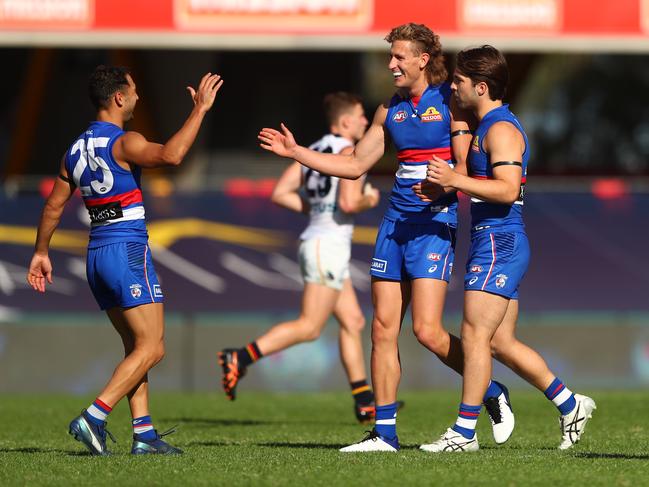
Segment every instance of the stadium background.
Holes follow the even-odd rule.
[[[86,93],[87,74],[99,63],[127,64],[133,70],[140,97],[132,127],[154,140],[164,141],[180,126],[190,107],[184,88],[207,70],[218,71],[226,81],[189,157],[174,171],[149,171],[144,180],[147,215],[156,264],[166,293],[167,356],[150,377],[155,390],[218,390],[220,380],[214,353],[223,346],[244,344],[274,323],[297,313],[301,288],[295,255],[302,218],[268,204],[269,194],[285,163],[258,150],[255,136],[260,127],[286,122],[303,144],[318,138],[325,129],[320,108],[323,94],[342,89],[362,94],[369,115],[392,91],[383,36],[394,26],[411,20],[427,24],[441,35],[451,69],[454,52],[468,45],[492,43],[506,52],[513,77],[508,99],[530,133],[532,152],[525,213],[534,256],[521,292],[521,334],[545,356],[553,370],[574,387],[641,388],[649,384],[649,324],[646,215],[649,211],[649,104],[644,101],[649,78],[649,1],[645,0],[466,0],[390,2],[383,0],[287,0],[283,2],[207,0],[0,0],[0,61],[3,67],[0,129],[0,392],[55,392],[90,393],[100,388],[122,350],[118,338],[94,303],[84,278],[85,218],[78,196],[68,206],[52,245],[56,284],[42,297],[32,293],[24,281],[43,198],[51,186],[61,154],[93,115]],[[337,353],[336,326],[332,322],[321,339],[262,361],[244,381],[247,390],[322,390],[347,388]],[[369,176],[383,191],[382,207],[359,216],[353,253],[353,277],[369,322],[371,312],[367,268],[375,232],[389,189],[395,155],[389,151]],[[407,318],[401,338],[404,389],[453,388],[460,381],[412,338]],[[461,278],[468,234],[463,227],[445,315],[446,324],[456,331],[461,309]],[[500,367],[495,374],[515,386],[523,384]],[[468,206],[463,198],[461,218],[466,221]]]

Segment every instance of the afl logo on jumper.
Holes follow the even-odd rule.
[[[402,110],[399,111],[393,115],[392,120],[396,123],[400,123],[407,119],[407,115],[406,111]]]
[[[470,269],[470,272],[474,273],[478,273],[482,272],[482,267],[479,265],[472,265]]]
[[[443,120],[442,116],[438,110],[433,106],[427,108],[425,112],[421,115],[421,118],[422,122],[442,121]]]
[[[441,260],[441,254],[437,253],[430,253],[427,255],[427,259],[436,262]]]

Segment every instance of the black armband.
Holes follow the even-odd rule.
[[[473,135],[474,132],[470,130],[458,130],[451,132],[450,136],[453,137],[461,135]]]
[[[492,163],[492,168],[505,165],[510,165],[522,167],[522,163],[518,161],[497,161],[499,162]]]
[[[76,186],[74,182],[70,179],[62,174],[59,174],[59,178],[70,185],[71,187],[75,187]]]

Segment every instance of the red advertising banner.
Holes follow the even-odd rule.
[[[383,46],[382,38],[393,26],[408,22],[424,23],[443,35],[446,42],[472,40],[486,36],[526,40],[535,39],[542,49],[544,39],[561,48],[560,39],[582,38],[587,48],[593,39],[604,39],[608,42],[632,42],[636,50],[649,50],[649,0],[477,0],[236,0],[0,0],[0,44],[8,44],[14,38],[28,43],[32,38],[19,33],[34,32],[48,40],[64,39],[65,31],[89,33],[88,39],[102,39],[106,45],[133,44],[163,45],[173,47],[175,39],[189,40],[198,47],[215,47],[228,36],[246,35],[247,46],[273,47],[281,36],[288,38],[318,39],[307,46],[327,47],[328,39],[336,38],[340,49],[358,49]]]
[[[174,19],[176,28],[192,30],[227,31],[282,32],[291,31],[314,32],[340,32],[344,31],[365,32],[371,29],[373,9],[373,0],[334,0],[324,1],[302,0],[286,0],[279,2],[272,0],[239,1],[225,0],[174,0]]]
[[[92,27],[94,16],[93,8],[95,0],[0,0],[0,29],[54,29],[58,30],[71,29],[84,29]]]

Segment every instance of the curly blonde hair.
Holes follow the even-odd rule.
[[[444,57],[439,36],[423,24],[409,23],[394,27],[385,39],[389,44],[399,40],[410,41],[416,46],[417,54],[425,52],[430,55],[430,59],[426,67],[426,75],[429,83],[435,85],[443,82],[447,79],[448,73],[444,61]]]

